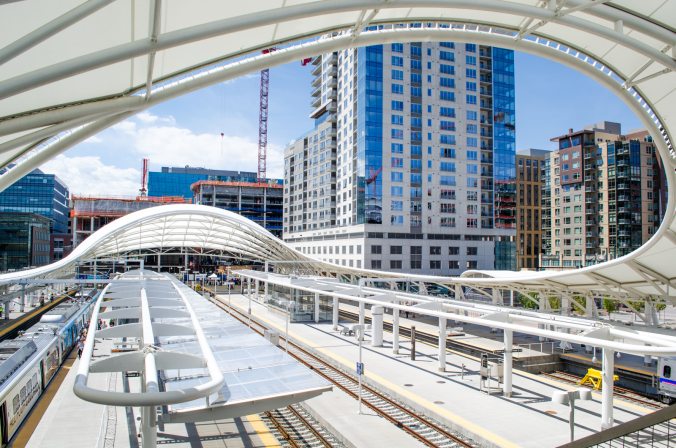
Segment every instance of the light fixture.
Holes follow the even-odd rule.
[[[591,363],[596,363],[598,361],[596,355],[596,347],[594,347],[593,350],[593,356],[591,361],[593,362]]]
[[[587,401],[591,400],[591,389],[583,388],[571,391],[554,391],[552,395],[552,401],[564,405],[568,405],[570,410],[569,413],[570,437],[571,443],[574,439],[574,418],[575,402],[577,399]]]

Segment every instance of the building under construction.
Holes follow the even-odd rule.
[[[80,196],[73,195],[71,199],[71,207],[70,214],[72,222],[72,244],[74,248],[91,234],[116,219],[133,212],[160,205],[191,202],[180,196],[150,197],[146,196],[128,197],[102,197]]]
[[[274,235],[281,238],[283,213],[283,186],[278,182],[273,181],[265,182],[247,182],[202,180],[192,184],[191,188],[195,203],[212,206],[228,210],[241,215],[257,223],[269,231]]]

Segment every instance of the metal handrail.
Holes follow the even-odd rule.
[[[676,404],[670,406],[651,413],[608,429],[560,446],[557,448],[585,448],[599,445],[660,424],[676,418]],[[674,432],[673,437],[676,437],[676,425],[674,425]],[[630,443],[626,446],[632,446]]]

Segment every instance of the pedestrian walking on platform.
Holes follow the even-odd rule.
[[[80,358],[83,350],[84,348],[84,343],[82,339],[79,339],[77,344],[78,352],[78,358]]]

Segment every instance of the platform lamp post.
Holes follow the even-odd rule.
[[[362,344],[364,336],[365,325],[358,324],[353,327],[353,329],[358,340],[358,345],[359,349],[358,354],[358,361],[356,365],[356,372],[358,376],[358,414],[362,414],[362,376],[364,372],[364,368],[362,360]]]
[[[552,401],[564,405],[569,405],[569,415],[570,437],[570,441],[574,442],[574,420],[575,402],[577,399],[585,401],[591,400],[591,390],[586,388],[581,388],[573,391],[554,391],[552,395]]]

